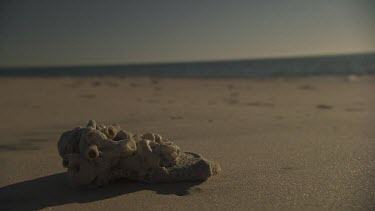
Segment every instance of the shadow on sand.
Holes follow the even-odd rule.
[[[180,196],[188,195],[192,187],[201,183],[202,182],[190,182],[167,184],[152,184],[138,183],[126,180],[116,182],[102,188],[91,190],[79,190],[71,188],[67,185],[66,179],[64,173],[59,173],[57,174],[51,175],[2,187],[0,190],[0,203],[3,210],[33,210],[42,209],[47,207],[61,205],[71,203],[85,203],[102,200],[113,197],[143,190],[149,190],[154,191],[159,194],[163,194],[167,195],[172,194]]]

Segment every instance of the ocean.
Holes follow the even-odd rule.
[[[0,77],[131,77],[178,77],[217,78],[258,78],[281,77],[292,77],[315,76],[324,75],[375,74],[375,53],[369,53],[365,54],[342,55],[330,56],[321,56],[289,58],[263,59],[247,60],[194,62],[149,64],[117,65],[78,66],[66,67],[35,67],[13,68],[0,68]]]

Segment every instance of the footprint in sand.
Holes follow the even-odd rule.
[[[150,81],[151,84],[155,84],[155,85],[159,83],[159,79],[153,78],[151,78]]]
[[[174,116],[169,117],[173,120],[180,120],[184,118],[181,116],[176,115]]]
[[[105,85],[111,87],[118,87],[119,85],[115,82],[110,81],[104,82],[98,81],[94,81],[90,84],[95,87],[99,87],[103,85]]]
[[[231,84],[227,86],[228,91],[229,90],[233,90],[234,89],[234,85]]]
[[[228,99],[224,100],[224,101],[231,105],[235,105],[239,104],[239,100],[235,99]]]
[[[92,86],[97,87],[101,86],[103,84],[99,81],[93,81],[91,84]]]
[[[333,106],[324,104],[319,104],[315,106],[317,107],[315,108],[320,109],[327,109],[325,110],[333,109]]]

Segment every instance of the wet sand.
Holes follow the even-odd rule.
[[[0,117],[2,122],[0,129],[0,203],[3,210],[24,210],[37,209],[76,210],[80,209],[97,210],[108,209],[137,210],[152,209],[175,210],[226,210],[230,209],[281,210],[298,210],[302,209],[323,210],[340,209],[375,210],[375,77],[360,77],[350,81],[345,77],[314,77],[308,78],[256,80],[232,79],[176,79],[128,78],[0,78]],[[66,183],[60,157],[57,152],[56,143],[61,133],[78,125],[84,125],[89,118],[106,124],[117,123],[131,132],[157,132],[173,141],[185,151],[193,151],[221,164],[222,173],[205,182],[150,185],[125,181],[120,181],[96,190],[77,190],[69,188]]]

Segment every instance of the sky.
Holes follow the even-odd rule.
[[[132,0],[113,1],[81,0],[1,0],[0,4],[0,67],[41,66],[101,65],[106,64],[151,63],[262,58],[375,52],[375,1],[367,0],[250,0],[243,1],[231,0],[160,0],[156,1]]]

